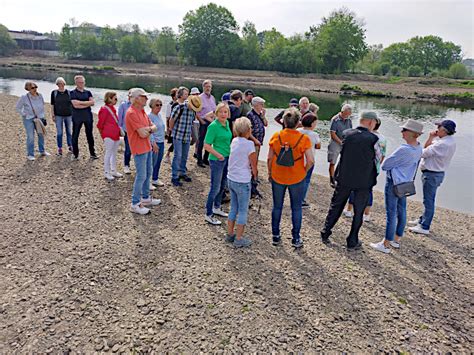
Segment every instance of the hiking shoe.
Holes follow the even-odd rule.
[[[222,222],[218,220],[218,219],[213,216],[207,216],[206,214],[205,219],[205,221],[213,225],[221,225],[222,223]]]
[[[79,159],[79,157],[74,155],[73,153],[71,156],[71,161],[78,161]]]
[[[93,160],[95,160],[99,159],[99,156],[97,154],[94,154],[89,157]]]
[[[165,185],[163,182],[158,179],[159,180],[154,180],[152,181],[152,185],[161,187]]]
[[[417,234],[429,235],[430,233],[430,231],[425,229],[420,225],[418,224],[417,226],[411,227],[409,228],[409,232],[410,231]]]
[[[143,206],[157,206],[161,204],[161,200],[159,199],[155,199],[150,197],[147,199],[141,199],[141,202]]]
[[[281,243],[281,236],[275,236],[275,234],[272,238],[272,244],[275,246],[279,246]]]
[[[172,179],[171,181],[173,185],[174,186],[176,186],[179,187],[184,185],[178,180],[180,179]]]
[[[383,240],[377,243],[370,243],[369,245],[374,249],[383,253],[388,254],[391,252],[390,248],[386,247],[384,244]]]
[[[150,191],[152,191],[156,190],[156,188],[151,182],[149,187]]]
[[[131,174],[131,171],[129,166],[124,166],[123,172],[125,173],[123,174]]]
[[[186,182],[191,182],[192,180],[189,176],[185,175],[181,175],[179,178],[179,180],[182,180]]]
[[[118,178],[123,177],[123,174],[120,173],[116,171],[112,171],[110,174],[114,177]]]
[[[407,224],[411,226],[416,226],[420,224],[420,219],[416,219],[414,220],[408,221]]]
[[[130,212],[136,213],[141,215],[145,215],[149,213],[150,213],[150,209],[147,208],[142,206],[139,202],[138,204],[132,204],[130,210],[132,211]]]
[[[63,155],[63,151],[62,148],[58,148],[57,153],[58,156],[62,156]]]
[[[371,220],[370,213],[369,215],[365,215],[364,213],[363,218],[363,222],[370,222]]]
[[[354,251],[362,249],[362,242],[359,241],[356,245],[353,246],[349,246],[348,244],[347,249],[349,251]]]
[[[353,213],[352,211],[344,210],[343,213],[344,216],[348,218],[352,218],[353,217]]]
[[[233,243],[233,246],[236,248],[248,247],[253,243],[250,240],[243,237],[240,239],[235,239]]]
[[[28,157],[27,155],[27,160],[32,161],[36,160],[35,159],[35,157],[30,155]]]
[[[43,156],[50,156],[51,154],[49,152],[45,151],[43,152],[41,152],[40,155]]]
[[[234,243],[236,235],[234,234],[232,235],[226,234],[225,239],[226,242],[230,243]]]
[[[107,180],[112,181],[115,179],[114,176],[113,176],[109,173],[105,173],[104,176]]]
[[[221,210],[223,209],[219,208],[213,208],[213,214],[223,217],[228,217],[228,214]]]
[[[400,242],[392,241],[390,241],[390,245],[394,248],[396,249],[400,249]]]
[[[292,246],[296,249],[302,248],[303,246],[303,241],[300,239],[296,240],[292,240]]]
[[[310,208],[310,204],[305,201],[303,201],[302,206],[302,208]]]

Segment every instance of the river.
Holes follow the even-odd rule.
[[[353,125],[357,125],[358,113],[363,110],[375,110],[383,122],[379,131],[387,138],[388,143],[387,150],[389,154],[402,143],[401,135],[399,126],[409,118],[420,120],[425,126],[425,133],[419,138],[422,143],[427,139],[428,132],[435,128],[434,122],[443,119],[451,119],[457,123],[457,132],[455,136],[457,144],[457,151],[446,174],[445,180],[439,190],[436,202],[438,206],[472,214],[474,213],[474,167],[473,163],[474,145],[474,110],[461,109],[401,100],[366,98],[349,98],[326,94],[309,96],[310,101],[318,104],[320,108],[317,130],[323,141],[322,149],[316,153],[316,174],[328,176],[326,156],[327,152],[329,119],[337,112],[343,103],[350,103],[354,106]],[[86,76],[88,89],[92,92],[97,101],[92,111],[97,112],[102,104],[102,98],[105,92],[112,89],[117,92],[120,101],[126,99],[127,90],[132,87],[141,87],[167,103],[169,99],[168,93],[171,88],[180,85],[200,87],[200,83],[186,81],[178,82],[167,79],[138,76],[91,74]],[[18,96],[25,93],[24,86],[25,78],[36,80],[40,92],[48,102],[51,91],[56,88],[53,81],[59,76],[63,76],[69,84],[73,82],[73,74],[56,72],[32,71],[0,68],[0,92]],[[287,104],[290,98],[302,96],[296,93],[257,87],[251,88],[267,101],[267,117],[272,118]],[[268,138],[281,127],[271,119],[267,131],[261,159],[265,159],[268,148]],[[223,93],[236,87],[231,86],[214,85],[213,94],[219,99]],[[379,177],[376,189],[383,191],[386,174],[382,173]],[[420,177],[416,178],[418,194],[410,198],[422,200]],[[241,87],[242,92],[248,87]]]

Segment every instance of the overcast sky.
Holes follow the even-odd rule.
[[[344,6],[352,10],[365,21],[367,40],[369,44],[381,43],[386,46],[394,42],[404,41],[416,35],[437,35],[462,46],[465,57],[474,57],[473,21],[474,17],[474,0],[355,0],[350,1],[296,0],[292,1],[272,0],[218,0],[213,2],[228,8],[241,26],[247,19],[255,24],[258,31],[275,28],[286,35],[305,32],[310,26],[319,24],[322,17],[329,15],[332,10]],[[186,12],[209,2],[198,0],[94,0],[64,1],[0,0],[0,23],[14,30],[32,29],[40,32],[59,31],[64,23],[74,16],[79,22],[88,21],[100,26],[108,25],[113,26],[126,23],[138,23],[142,29],[160,28],[164,26],[169,26],[177,30]]]

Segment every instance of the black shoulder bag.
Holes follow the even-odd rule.
[[[420,161],[418,161],[413,180],[395,185],[393,185],[393,191],[394,193],[398,198],[407,197],[411,196],[416,194],[416,190],[414,181],[415,181],[416,176],[419,164]],[[391,170],[390,171],[390,175],[393,181]]]

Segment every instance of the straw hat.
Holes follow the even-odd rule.
[[[195,112],[200,112],[202,108],[202,102],[200,97],[198,96],[189,96],[188,99],[188,107]]]
[[[410,119],[402,126],[399,127],[416,133],[421,134],[423,133],[423,124],[411,119]]]

